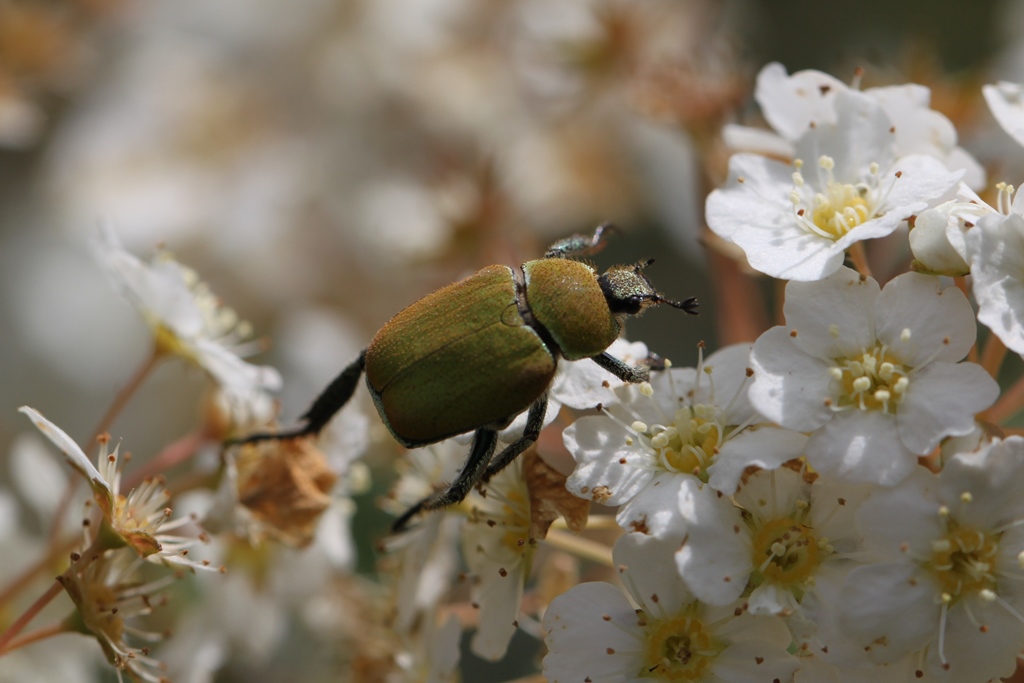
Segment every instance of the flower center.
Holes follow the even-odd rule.
[[[653,622],[649,627],[643,667],[639,676],[671,681],[696,681],[703,680],[720,649],[714,642],[708,630],[700,620],[684,616]]]
[[[817,193],[814,198],[814,206],[811,221],[823,231],[837,238],[843,236],[855,227],[869,219],[870,213],[867,203],[856,188],[849,184],[842,184],[829,181],[826,193]]]
[[[160,352],[180,357],[192,362],[196,362],[196,356],[191,347],[187,344],[177,335],[173,329],[159,321],[156,317],[147,315],[146,318],[152,329],[155,339],[155,343]]]
[[[125,625],[123,621],[117,614],[120,600],[115,591],[100,580],[88,580],[81,585],[83,603],[80,607],[84,624],[93,634],[107,640],[115,642],[121,641],[124,635]]]
[[[234,310],[223,305],[221,301],[199,277],[194,271],[176,262],[169,254],[161,253],[154,258],[153,269],[176,273],[188,289],[192,304],[198,312],[200,320],[193,329],[185,330],[175,328],[167,324],[161,316],[149,311],[143,315],[153,331],[158,350],[181,357],[192,362],[196,362],[195,342],[199,339],[208,339],[227,347],[239,346],[252,335],[252,327],[248,322],[241,320]]]
[[[754,533],[752,545],[753,560],[764,580],[790,587],[802,583],[812,576],[820,564],[819,543],[811,528],[788,516],[765,523]]]
[[[897,362],[888,353],[884,346],[877,346],[858,357],[839,360],[836,365],[830,369],[833,378],[841,384],[837,408],[855,407],[864,410],[880,410],[886,412],[893,412],[909,386],[909,369]]]
[[[998,535],[988,534],[978,530],[959,526],[951,521],[946,536],[933,542],[930,565],[941,587],[944,600],[951,601],[965,594],[976,594],[982,591],[994,591],[996,583],[995,563],[998,550]]]
[[[832,240],[841,238],[853,229],[874,217],[877,204],[875,200],[878,187],[878,164],[870,164],[870,175],[867,182],[854,184],[837,182],[833,173],[835,162],[831,157],[821,156],[818,164],[823,173],[824,191],[814,191],[808,187],[801,171],[804,162],[799,159],[795,160],[796,170],[793,174],[794,187],[790,197],[798,223],[809,231]]]
[[[527,493],[521,487],[505,492],[501,522],[505,530],[502,539],[502,543],[506,548],[515,553],[521,555],[530,550],[529,544],[525,542],[529,537],[530,521],[530,503]]]
[[[714,405],[699,404],[692,406],[686,406],[677,410],[670,425],[655,424],[649,427],[641,423],[634,423],[633,427],[648,443],[657,456],[660,465],[669,471],[688,473],[706,479],[706,471],[721,443],[725,428],[721,411]]]

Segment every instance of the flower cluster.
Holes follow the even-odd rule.
[[[225,573],[227,569],[208,557],[231,557],[233,545],[251,552],[265,547],[267,538],[302,548],[313,544],[319,522],[335,507],[339,524],[346,524],[352,508],[334,487],[340,473],[358,478],[353,461],[360,455],[359,434],[349,434],[344,464],[333,469],[326,453],[311,439],[252,445],[224,455],[223,467],[199,467],[193,471],[204,480],[221,474],[216,497],[205,486],[176,481],[178,492],[198,487],[198,499],[184,501],[194,512],[174,518],[168,472],[183,464],[195,464],[230,429],[262,427],[273,418],[274,409],[267,392],[281,383],[276,369],[248,364],[237,354],[254,350],[239,343],[250,331],[191,271],[162,251],[149,266],[121,247],[108,227],[94,248],[100,265],[148,324],[154,344],[152,356],[118,396],[101,421],[101,428],[112,423],[159,359],[173,354],[201,367],[214,382],[217,399],[199,429],[173,443],[128,474],[123,471],[132,458],[98,428],[99,451],[95,465],[67,433],[32,407],[19,409],[62,454],[76,476],[65,484],[65,492],[40,491],[41,496],[62,499],[45,505],[53,528],[47,554],[12,583],[15,588],[31,583],[67,549],[68,565],[46,592],[0,632],[0,655],[17,652],[34,641],[62,633],[80,633],[94,638],[120,680],[168,682],[168,665],[151,654],[150,648],[164,639],[164,629],[156,630],[155,611],[170,600],[167,589],[186,574],[201,571]],[[64,537],[64,514],[81,480],[89,485],[78,539]],[[62,592],[70,599],[73,611],[55,624],[24,634],[20,633]],[[327,551],[339,565],[350,564],[352,552],[341,532]],[[45,465],[32,461],[23,477],[47,479]],[[199,559],[192,552],[199,543],[220,546],[205,551]],[[20,597],[8,589],[2,596],[9,601]],[[359,489],[350,481],[345,491]]]
[[[31,407],[20,409],[52,443],[62,451],[71,467],[87,480],[93,494],[88,507],[93,503],[99,508],[99,525],[91,514],[84,518],[85,535],[83,548],[72,553],[70,567],[56,579],[72,601],[76,611],[63,622],[67,628],[95,637],[121,681],[125,673],[133,680],[158,682],[164,680],[161,674],[162,663],[150,656],[148,646],[135,647],[128,640],[151,642],[160,640],[160,634],[143,630],[126,620],[149,614],[161,603],[156,594],[177,577],[173,574],[142,582],[137,575],[142,564],[148,562],[175,569],[179,577],[182,571],[217,570],[208,559],[198,560],[189,557],[191,547],[201,540],[208,540],[204,534],[185,536],[174,532],[197,521],[187,516],[171,521],[172,509],[166,505],[171,497],[160,478],[148,478],[124,495],[121,491],[123,461],[119,457],[119,445],[110,453],[108,436],[101,436],[97,465],[93,465],[78,445],[62,430]],[[89,532],[95,524],[96,533]]]
[[[743,150],[730,157],[728,180],[707,198],[707,224],[716,235],[740,248],[752,268],[786,282],[782,324],[767,330],[752,344],[722,348],[690,369],[670,369],[647,384],[611,390],[600,404],[600,415],[578,419],[563,435],[577,466],[567,482],[572,493],[618,509],[616,521],[626,531],[614,548],[625,594],[608,584],[579,584],[552,602],[544,617],[546,676],[552,681],[708,680],[765,681],[923,680],[985,683],[1013,673],[1024,643],[1024,535],[1018,482],[1024,475],[1024,438],[990,421],[1010,411],[993,377],[1006,348],[1021,352],[1024,229],[1013,187],[999,183],[997,207],[987,206],[974,191],[985,189],[979,166],[957,143],[952,123],[928,107],[928,90],[915,85],[861,90],[813,70],[792,74],[772,63],[758,77],[756,98],[774,133],[734,127],[725,138]],[[984,90],[993,112],[1008,133],[1018,137],[1024,125],[1016,86],[1003,83]],[[887,264],[884,279],[873,276],[864,240],[888,238],[885,249],[914,250],[912,271]],[[975,349],[977,321],[992,332],[980,359]]]
[[[932,88],[857,69],[851,81],[771,63],[753,75],[715,30],[726,17],[712,0],[516,0],[500,4],[449,0],[302,0],[287,9],[233,2],[159,3],[127,17],[105,0],[64,11],[15,0],[0,10],[0,146],[30,146],[47,129],[36,192],[5,194],[5,216],[45,194],[47,221],[80,225],[99,214],[88,270],[78,246],[61,254],[41,237],[0,240],[13,313],[10,391],[27,407],[0,473],[0,680],[196,682],[230,679],[426,683],[473,681],[761,683],[990,683],[1024,670],[1024,384],[1015,354],[1024,354],[1024,201],[1011,183],[1024,136],[1024,86],[1004,81],[951,95],[934,74],[917,73]],[[700,295],[699,319],[654,310],[600,354],[569,361],[549,345],[564,338],[546,314],[588,316],[571,291],[545,300],[516,276],[518,299],[501,321],[527,325],[558,366],[533,409],[409,451],[374,379],[372,333],[415,298],[493,262],[513,266],[538,257],[555,236],[612,219],[623,234],[650,223],[651,276],[677,297]],[[95,22],[118,15],[116,52],[96,61],[97,96],[45,107],[49,93],[70,93]],[[512,375],[522,366],[499,345],[465,343],[482,380],[476,400],[519,399]],[[429,425],[435,396],[458,408],[449,381],[468,367],[457,360],[433,365],[408,421]],[[646,308],[652,295],[605,291],[613,311]],[[531,441],[498,472],[478,464]],[[328,426],[314,417],[356,387]],[[59,377],[76,387],[47,396],[40,387]],[[461,310],[435,322],[456,333]],[[152,259],[136,256],[145,242],[158,244]],[[133,376],[121,366],[130,357],[142,362]]]

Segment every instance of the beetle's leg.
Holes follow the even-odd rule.
[[[569,258],[596,253],[604,247],[609,234],[615,231],[615,227],[610,223],[604,223],[597,227],[592,236],[577,234],[558,241],[550,246],[546,252],[544,258]]]
[[[229,441],[230,444],[244,444],[267,440],[287,439],[318,434],[341,408],[345,405],[354,393],[365,366],[366,349],[364,349],[355,361],[345,368],[314,401],[312,405],[300,418],[306,422],[303,426],[293,430],[282,432],[264,432],[252,434],[246,437]]]
[[[590,358],[596,363],[603,368],[623,381],[630,383],[637,383],[649,381],[650,372],[647,366],[632,366],[614,357],[606,352]]]
[[[548,403],[548,398],[546,393],[531,406],[528,413],[527,420],[523,435],[519,439],[508,446],[493,459],[482,476],[481,482],[485,483],[507,466],[519,455],[537,441],[541,430]]]
[[[497,431],[488,427],[476,430],[470,453],[460,473],[445,491],[426,497],[401,515],[392,525],[392,531],[396,533],[402,531],[411,519],[421,511],[437,509],[461,502],[480,479],[493,455],[497,442]]]
[[[338,411],[349,401],[355,390],[365,367],[366,351],[364,348],[360,353],[357,359],[343,370],[314,401],[310,408],[300,418],[306,421],[303,431],[307,434],[317,433],[322,430]]]

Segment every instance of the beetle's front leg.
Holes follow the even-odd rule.
[[[522,436],[517,440],[508,446],[494,458],[484,473],[480,481],[485,483],[507,466],[519,455],[538,440],[548,405],[548,398],[545,394],[531,406],[528,413],[526,425]]]
[[[605,246],[608,235],[617,229],[610,223],[604,223],[597,227],[592,235],[576,234],[558,241],[551,245],[545,253],[544,258],[570,258],[597,253]]]
[[[476,430],[469,456],[460,473],[445,491],[426,497],[401,515],[392,525],[392,531],[397,533],[403,530],[411,519],[421,511],[432,510],[459,503],[464,499],[484,474],[486,468],[492,457],[497,444],[497,431],[488,427]]]
[[[314,401],[312,405],[300,418],[306,422],[303,426],[293,430],[282,432],[261,432],[239,439],[229,440],[230,444],[245,444],[268,440],[289,439],[318,434],[341,408],[347,403],[354,393],[365,366],[366,349],[364,349],[355,361],[345,368]]]
[[[601,367],[625,382],[630,383],[639,383],[649,381],[650,374],[649,365],[634,366],[630,365],[606,352],[590,358]],[[662,368],[664,365],[664,361],[662,361]]]

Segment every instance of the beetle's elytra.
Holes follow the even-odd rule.
[[[553,244],[542,259],[527,262],[519,269],[499,265],[487,266],[469,277],[434,292],[401,311],[378,332],[367,348],[317,397],[302,418],[306,424],[292,432],[251,434],[238,443],[316,435],[351,398],[363,373],[380,416],[398,442],[409,448],[431,444],[468,431],[475,431],[470,454],[460,474],[447,490],[422,500],[396,520],[392,528],[398,532],[419,512],[460,502],[478,482],[486,482],[538,439],[547,403],[547,393],[560,358],[571,360],[591,359],[624,381],[637,383],[649,379],[649,366],[632,367],[604,352],[620,334],[624,316],[640,314],[646,307],[662,303],[696,314],[697,301],[692,298],[679,303],[663,298],[641,271],[649,262],[612,268],[600,275],[574,257],[593,253],[603,247],[609,226],[601,225],[592,236],[576,235]],[[498,432],[528,409],[527,426],[519,439],[494,456]]]

